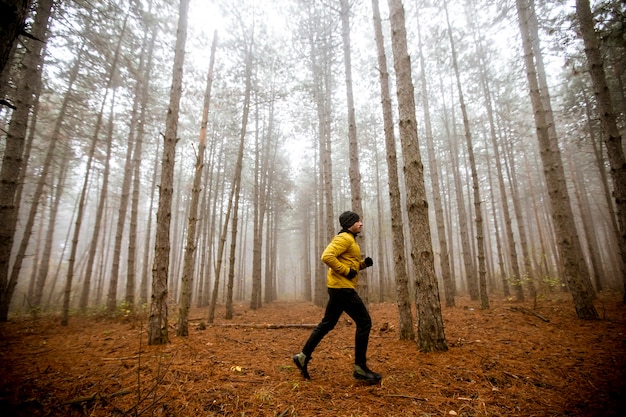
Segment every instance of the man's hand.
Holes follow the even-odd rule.
[[[350,270],[346,277],[347,278],[351,280],[352,279],[357,275],[357,271],[355,269],[351,268],[350,269]]]
[[[366,257],[364,260],[364,262],[367,268],[368,267],[374,266],[373,265],[373,261],[371,257]]]

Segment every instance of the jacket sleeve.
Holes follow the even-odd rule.
[[[341,234],[334,237],[322,254],[321,259],[325,264],[338,274],[342,276],[347,276],[350,271],[350,266],[343,263],[337,258],[344,253],[351,244],[350,239]]]

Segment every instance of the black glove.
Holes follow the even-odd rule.
[[[373,265],[373,261],[371,257],[366,257],[364,260],[364,262],[367,268],[368,267],[374,266]]]
[[[357,275],[357,271],[355,269],[351,268],[348,274],[347,273],[346,278],[351,279],[352,279]]]

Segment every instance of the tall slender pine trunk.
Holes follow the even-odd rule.
[[[391,102],[390,83],[381,22],[378,0],[372,0],[373,17],[378,55],[379,72],[381,91],[381,99],[387,163],[389,182],[389,191],[391,215],[392,239],[392,247],[394,263],[395,277],[396,300],[399,318],[399,340],[413,340],[415,336],[411,314],[411,298],[409,292],[409,282],[404,245],[405,238],[403,228],[398,166],[396,147],[396,141],[393,124],[393,111]]]
[[[594,28],[594,22],[589,0],[576,0],[577,15],[580,23],[580,32],[583,38],[588,65],[594,88],[594,92],[602,125],[605,143],[607,150],[614,190],[613,194],[615,199],[617,219],[619,230],[619,237],[618,244],[622,263],[621,268],[622,280],[624,287],[623,302],[626,303],[626,160],[622,143],[622,137],[617,124],[616,112],[614,110],[604,68],[597,35]]]
[[[582,319],[597,319],[598,315],[593,303],[594,294],[590,289],[590,282],[587,269],[580,248],[580,243],[573,219],[574,219],[567,190],[564,171],[556,138],[550,135],[548,118],[546,117],[545,102],[541,95],[535,61],[541,59],[533,49],[530,29],[528,25],[530,13],[535,13],[531,6],[532,1],[517,0],[518,20],[522,39],[527,77],[542,162],[552,208],[551,213],[555,228],[560,259],[568,287],[573,297],[578,317]],[[546,91],[543,96],[548,96]]]
[[[0,174],[0,321],[7,321],[10,304],[17,283],[18,273],[9,275],[11,258],[17,223],[19,202],[21,198],[19,179],[23,177],[23,171],[26,164],[24,152],[30,111],[34,103],[34,89],[40,82],[42,66],[42,51],[45,43],[47,29],[52,6],[52,0],[42,0],[38,6],[32,30],[32,34],[40,39],[28,39],[26,53],[22,63],[21,77],[18,82],[15,106],[8,129]],[[15,16],[22,21],[17,23],[23,24],[23,16]],[[19,264],[13,268],[19,273]],[[21,264],[23,256],[15,262]],[[0,30],[12,29],[8,27]]]
[[[411,76],[411,66],[408,52],[404,13],[401,0],[388,0],[392,34],[392,45],[396,75],[396,85],[399,113],[399,129],[404,161],[404,170],[407,194],[407,209],[409,218],[411,247],[411,255],[416,276],[415,283],[418,331],[417,340],[420,351],[447,351],[437,280],[435,272],[424,179],[423,167],[419,150],[413,84]]]
[[[210,60],[204,99],[196,163],[194,174],[187,230],[187,237],[183,265],[183,270],[182,283],[177,331],[177,336],[188,336],[188,319],[191,302],[195,257],[198,239],[197,227],[198,219],[198,209],[202,185],[202,177],[204,164],[206,145],[206,137],[213,78],[213,73],[217,43],[217,31],[215,31],[212,44]]]
[[[183,71],[187,33],[187,27],[189,0],[180,0],[178,26],[176,40],[170,100],[167,115],[161,171],[160,191],[157,216],[154,258],[151,302],[148,329],[148,344],[153,345],[164,344],[168,342],[168,284],[170,249],[170,230],[174,171],[176,150],[178,121],[182,91]]]

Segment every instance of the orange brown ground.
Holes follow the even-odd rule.
[[[113,319],[71,317],[69,326],[61,327],[57,318],[24,319],[18,317],[0,325],[0,415],[7,416],[334,416],[626,416],[626,310],[619,295],[601,295],[596,305],[603,321],[578,321],[570,298],[560,296],[540,301],[535,311],[530,304],[492,300],[491,310],[481,310],[468,299],[457,299],[457,307],[442,309],[449,351],[441,353],[420,353],[415,342],[397,340],[397,312],[394,303],[370,305],[374,325],[368,354],[370,367],[384,376],[380,385],[367,386],[351,378],[354,326],[343,316],[336,329],[322,341],[309,365],[312,381],[304,381],[290,359],[307,338],[310,328],[269,328],[265,325],[316,324],[324,310],[309,303],[275,302],[253,312],[245,306],[236,306],[236,318],[226,322],[218,311],[216,325],[200,329],[205,310],[193,310],[189,338],[176,337],[173,326],[170,330],[171,343],[164,346],[147,346],[146,321],[139,317]],[[175,316],[175,309],[170,307],[170,316]]]

